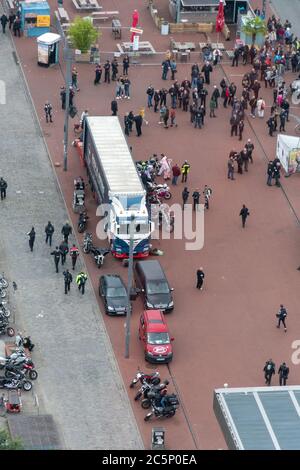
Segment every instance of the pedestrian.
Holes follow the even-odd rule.
[[[170,62],[171,76],[171,80],[175,80],[175,75],[177,72],[177,65],[175,60],[173,58]]]
[[[70,287],[71,283],[73,280],[72,274],[70,273],[68,269],[67,270],[63,272],[64,280],[65,294],[66,294],[70,291]]]
[[[6,194],[7,186],[8,186],[6,180],[2,179],[4,178],[2,176],[0,179],[0,192],[1,200],[5,199],[6,198]]]
[[[126,76],[128,75],[128,70],[130,66],[129,56],[127,55],[125,55],[123,59],[123,75]]]
[[[12,11],[9,15],[8,19],[9,21],[9,30],[11,30],[13,24],[16,18],[16,16]]]
[[[279,117],[280,119],[280,123],[279,132],[285,132],[286,113],[285,110],[282,110],[280,113]]]
[[[273,359],[268,359],[270,360],[266,361],[265,365],[263,369],[263,370],[265,374],[265,383],[270,386],[271,384],[272,375],[275,374],[275,363],[271,360]]]
[[[135,122],[137,135],[138,137],[142,135],[142,129],[141,131],[143,121],[143,117],[139,114],[139,115],[134,116],[134,120]]]
[[[168,60],[164,60],[162,63],[162,80],[167,80],[167,76],[169,68],[170,68],[169,66],[169,62]]]
[[[76,265],[77,259],[79,255],[79,251],[75,244],[74,243],[72,247],[69,252],[71,257],[72,263],[72,269],[74,270]]]
[[[95,70],[95,74],[94,85],[97,85],[101,83],[102,70],[102,66],[99,64],[97,64]]]
[[[218,98],[220,98],[220,94],[219,90],[215,84],[214,87],[212,95],[212,98],[215,100],[216,104],[216,108],[218,108]]]
[[[169,114],[169,110],[167,106],[165,109],[165,111],[163,116],[164,128],[168,128],[169,126],[168,127]]]
[[[196,189],[195,190],[192,195],[193,201],[193,209],[194,211],[198,210],[198,207],[200,199],[200,193],[198,188]]]
[[[66,108],[66,90],[65,86],[61,86],[60,90],[61,106],[64,111]]]
[[[73,89],[76,89],[74,90],[79,91],[78,84],[78,72],[75,66],[73,66],[72,69],[71,77],[72,79],[72,85]]]
[[[239,136],[239,140],[242,140],[243,133],[244,127],[244,121],[242,118],[239,122],[238,127]]]
[[[54,122],[52,120],[52,106],[49,101],[47,101],[44,106],[44,108],[46,119],[47,124],[48,123],[50,119],[50,123]]]
[[[210,84],[210,73],[214,70],[209,62],[210,61],[206,61],[201,70],[201,72],[203,72],[204,73],[205,81],[206,84]]]
[[[229,157],[228,164],[227,162],[228,174],[228,179],[234,180],[235,179],[234,176],[234,161],[232,157]]]
[[[147,97],[147,104],[148,108],[153,107],[152,102],[152,101],[154,94],[155,91],[153,86],[150,84],[147,89],[146,91]],[[159,101],[159,96],[158,99]]]
[[[238,126],[239,120],[238,115],[237,113],[233,113],[230,119],[231,131],[231,137],[232,137],[234,133],[236,137],[237,135],[238,130]]]
[[[258,117],[260,118],[264,118],[265,107],[266,105],[265,106],[265,101],[260,97],[257,102],[257,109]]]
[[[176,113],[175,109],[172,108],[170,111],[170,116],[171,122],[170,127],[178,127],[177,123],[176,122]]]
[[[5,33],[6,25],[8,21],[8,19],[6,15],[7,14],[3,14],[0,19],[0,21],[2,26],[2,30],[4,34]]]
[[[245,225],[247,217],[251,214],[250,213],[247,207],[243,204],[243,206],[241,210],[239,215],[242,217],[242,227],[245,228]]]
[[[116,100],[114,100],[116,99],[112,100],[111,105],[112,116],[117,116],[118,108],[118,104]]]
[[[64,239],[59,246],[59,248],[61,255],[61,264],[64,265],[66,261],[66,256],[69,251],[68,244]]]
[[[237,152],[236,159],[238,170],[236,171],[240,174],[243,174],[243,163],[244,165],[243,159],[242,152],[239,152],[238,154]]]
[[[13,28],[14,36],[16,36],[20,37],[21,35],[21,19],[17,17],[16,17],[13,24]]]
[[[203,267],[200,267],[197,271],[196,276],[197,274],[197,283],[196,288],[200,290],[203,290],[203,286],[205,275],[203,271]]]
[[[212,189],[210,188],[206,185],[205,186],[203,192],[205,200],[205,209],[209,210],[209,200],[212,194]]]
[[[33,249],[33,248],[35,240],[36,233],[33,226],[31,230],[31,231],[26,234],[29,236],[29,246],[32,253]]]
[[[289,366],[288,368],[285,362],[283,362],[280,366],[278,370],[279,378],[279,384],[280,386],[284,385],[285,386],[288,378],[289,372]]]
[[[131,82],[127,76],[124,80],[124,94],[125,94],[124,98],[129,100],[130,98],[130,88]]]
[[[242,162],[242,163],[244,166],[244,171],[247,172],[248,172],[248,168],[249,156],[246,148],[244,148],[241,152],[240,154]]]
[[[218,117],[215,114],[215,110],[217,106],[216,101],[213,96],[212,98],[211,96],[210,105],[210,117]]]
[[[110,73],[111,65],[109,60],[106,60],[106,61],[104,65],[104,82],[106,83],[110,83]]]
[[[189,196],[189,192],[187,187],[186,186],[182,192],[183,208],[184,211],[184,207],[187,202]]]
[[[257,100],[255,96],[252,96],[249,102],[250,108],[251,108],[250,115],[251,117],[255,118],[255,113],[257,105]]]
[[[85,289],[85,284],[87,280],[87,276],[84,272],[80,272],[77,276],[76,279],[76,283],[78,286],[78,290],[82,292],[82,295],[84,295]]]
[[[245,148],[247,149],[249,157],[249,159],[252,165],[253,163],[253,157],[252,153],[254,149],[254,144],[252,143],[250,137],[247,141],[246,145],[245,143]]]
[[[282,323],[284,327],[284,331],[287,332],[286,322],[285,322],[287,315],[287,311],[285,307],[281,304],[280,307],[279,311],[276,315],[276,316],[278,319],[277,329],[278,328],[280,328],[280,324]]]
[[[274,159],[273,171],[272,178],[276,179],[275,180],[275,185],[278,187],[280,187],[280,169],[281,167],[280,162],[275,162],[275,160]]]
[[[187,182],[187,178],[190,171],[190,165],[187,160],[185,160],[181,167],[182,178],[181,182]]]
[[[51,247],[52,243],[52,237],[55,230],[53,225],[52,225],[50,221],[48,221],[48,223],[45,228],[46,237],[45,242],[47,244],[49,239],[49,244]]]
[[[56,271],[56,273],[60,272],[58,271],[58,267],[61,256],[61,253],[58,246],[56,246],[56,249],[52,252],[51,253],[52,256],[54,256],[54,260]]]
[[[267,184],[268,186],[272,186],[273,169],[274,165],[272,160],[271,159],[268,163],[267,172]]]
[[[177,163],[172,167],[172,176],[173,174],[172,181],[172,185],[177,185],[177,182],[179,175],[180,177],[181,171]]]
[[[269,135],[273,137],[273,133],[275,130],[275,121],[274,116],[272,116],[268,119],[267,124],[268,128],[269,126]]]
[[[68,243],[68,238],[69,236],[72,232],[72,228],[67,221],[63,226],[61,232],[63,234],[65,242]]]
[[[128,120],[129,113],[127,112],[124,117],[124,131],[125,135],[129,136],[130,135],[129,126],[129,118]]]
[[[234,65],[238,66],[240,52],[240,48],[236,47],[233,52],[232,67],[234,67]]]

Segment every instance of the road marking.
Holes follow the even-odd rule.
[[[288,392],[293,403],[297,413],[300,419],[300,407],[294,393],[294,391],[290,391]]]
[[[267,429],[269,433],[274,446],[276,450],[280,450],[280,446],[274,432],[266,412],[257,392],[253,392],[253,395],[260,411],[265,424]]]

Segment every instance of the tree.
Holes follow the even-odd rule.
[[[83,53],[87,53],[90,49],[92,44],[97,40],[98,36],[98,32],[89,19],[84,19],[78,16],[70,26],[68,33],[68,35],[74,48],[79,49]]]
[[[267,29],[265,21],[258,16],[253,17],[255,18],[247,18],[245,23],[242,27],[242,31],[246,34],[252,37],[252,44],[254,45],[257,35],[260,34],[265,35],[267,31]]]
[[[21,450],[24,448],[20,439],[12,439],[10,435],[6,430],[2,429],[1,431],[0,429],[0,451],[5,450]]]

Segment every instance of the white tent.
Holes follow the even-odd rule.
[[[300,137],[291,136],[280,134],[278,134],[277,139],[277,144],[276,155],[279,159],[283,167],[287,174],[291,174],[300,171]]]

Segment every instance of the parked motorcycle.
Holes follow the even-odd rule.
[[[5,289],[0,287],[0,298],[2,299],[6,298],[7,295],[6,290],[3,290]]]
[[[145,381],[154,385],[158,385],[160,382],[160,375],[158,371],[155,372],[151,374],[146,374],[141,371],[139,368],[135,376],[131,382],[129,386],[130,388],[134,388],[134,387],[139,381],[142,385]]]
[[[24,388],[22,389],[29,392],[32,388],[32,383],[26,379],[24,375],[21,376],[20,374],[15,374],[15,377],[12,378],[0,377],[0,388],[11,389]]]
[[[156,386],[150,386],[148,390],[145,390],[144,394],[143,395],[144,397],[141,402],[141,405],[143,409],[147,409],[151,407],[153,400],[152,395],[154,394],[155,397],[154,400],[160,400],[163,395],[166,395],[167,391],[167,386],[169,385],[169,381],[165,380],[158,385]]]
[[[92,239],[92,234],[86,232],[84,237],[83,244],[83,250],[86,254],[90,253],[91,247],[93,246]]]
[[[3,317],[9,318],[11,314],[10,310],[6,307],[4,303],[0,301],[0,316],[5,316]]]
[[[15,376],[15,374],[29,375],[30,380],[36,380],[38,377],[38,373],[34,368],[34,364],[30,358],[27,358],[24,362],[19,364],[20,365],[7,364],[5,367],[5,376],[6,378],[10,378]]]
[[[167,200],[171,199],[172,195],[170,191],[170,189],[167,184],[162,184],[156,185],[152,183],[148,183],[148,191],[147,193],[148,199],[157,197],[159,199],[163,199]]]
[[[157,418],[168,418],[174,416],[179,405],[179,402],[177,397],[174,393],[169,395],[165,395],[163,399],[164,399],[164,403],[162,407],[160,403],[159,405],[153,401],[152,404],[152,410],[145,416],[144,421],[149,421],[153,416]],[[155,398],[155,394],[151,395],[151,392],[148,394],[149,398]]]
[[[8,288],[9,283],[8,282],[5,278],[3,274],[2,276],[0,273],[0,289],[4,289]]]
[[[35,345],[32,342],[30,336],[24,337],[22,336],[20,332],[16,335],[15,341],[16,345],[18,348],[22,348],[22,347],[27,349],[31,352],[33,349]]]
[[[83,233],[85,231],[89,217],[88,217],[86,212],[81,212],[79,216],[77,228],[79,233]]]
[[[92,253],[94,257],[95,262],[99,270],[104,263],[104,259],[107,254],[110,253],[110,249],[98,248],[92,246],[90,249],[90,253]]]
[[[8,319],[5,317],[0,317],[0,334],[7,334],[7,336],[11,337],[15,336],[15,332],[14,328],[8,326],[9,324]]]

